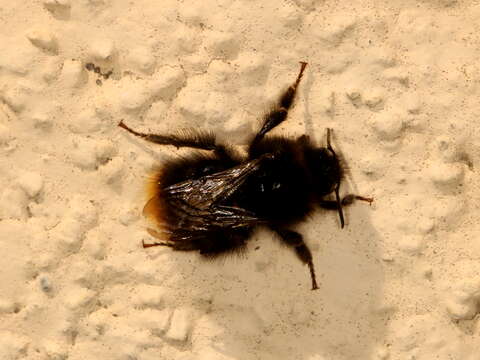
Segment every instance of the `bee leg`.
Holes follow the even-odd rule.
[[[279,101],[276,105],[265,117],[264,123],[260,131],[258,132],[253,140],[251,145],[255,144],[262,140],[266,133],[267,133],[281,123],[287,119],[288,112],[294,101],[297,89],[300,82],[303,76],[304,71],[307,64],[306,62],[300,62],[301,66],[300,71],[295,82],[291,86],[287,88],[281,96]]]
[[[368,198],[366,197],[353,194],[349,194],[349,195],[344,196],[342,200],[342,205],[349,205],[353,203],[356,200],[364,201],[369,203],[370,205],[373,201],[373,198]]]
[[[193,251],[198,249],[191,243],[189,242],[180,243],[182,242],[174,243],[176,242],[163,242],[145,243],[142,239],[142,246],[144,249],[147,248],[159,246],[166,246],[170,247],[174,250],[183,251]]]
[[[174,250],[183,251],[190,251],[197,250],[196,245],[192,241],[176,239],[177,240],[169,240],[169,238],[173,236],[175,238],[176,234],[169,231],[160,231],[160,232],[150,228],[147,228],[147,232],[153,237],[159,240],[158,242],[146,243],[142,240],[142,244],[143,248],[148,248],[158,246],[166,246],[170,247]],[[165,238],[167,237],[167,241]]]
[[[213,151],[222,157],[228,157],[227,151],[224,145],[216,144],[216,140],[214,135],[209,133],[200,133],[193,130],[184,134],[174,135],[165,135],[141,133],[134,130],[127,126],[123,121],[123,120],[117,125],[134,135],[150,142],[161,145],[171,145],[178,148],[183,147],[195,148],[196,149]]]
[[[142,247],[144,248],[148,248],[158,246],[169,246],[171,247],[172,245],[168,243],[145,243],[142,239]]]
[[[341,205],[343,206],[347,206],[353,204],[356,200],[365,201],[371,204],[373,202],[373,198],[369,198],[357,195],[351,194],[347,194],[349,195],[344,196],[342,200],[341,201]],[[319,202],[319,206],[325,209],[330,210],[334,210],[338,211],[338,205],[337,201],[331,200],[322,200]]]
[[[314,267],[312,257],[310,250],[303,240],[302,235],[294,231],[286,229],[274,228],[273,230],[278,234],[283,242],[294,249],[298,257],[303,263],[308,265],[310,272],[312,284],[312,290],[318,289]]]
[[[337,200],[339,199],[338,190],[338,186],[336,191],[337,201],[331,200],[321,200],[319,203],[320,207],[329,210],[334,210],[339,212],[341,228],[343,229],[345,224],[343,215],[342,206],[351,205],[355,200],[359,200],[369,202],[369,203],[373,202],[373,198],[369,198],[357,195],[351,194],[344,196],[342,200]]]

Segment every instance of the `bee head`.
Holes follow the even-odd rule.
[[[343,174],[340,162],[336,154],[332,151],[330,149],[321,147],[308,151],[305,155],[305,159],[314,184],[314,189],[318,196],[322,197],[335,191],[339,185]]]
[[[327,147],[316,148],[305,153],[305,158],[310,171],[313,182],[314,190],[320,198],[335,191],[336,207],[338,211],[342,229],[344,226],[344,218],[342,208],[342,204],[339,192],[341,181],[343,177],[343,170],[341,160],[331,145],[331,129],[327,129]]]

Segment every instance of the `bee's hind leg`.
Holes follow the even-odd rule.
[[[185,147],[216,152],[217,156],[228,158],[230,155],[228,149],[223,145],[216,143],[216,139],[214,134],[209,132],[204,132],[192,129],[173,135],[149,134],[135,131],[126,125],[123,120],[117,125],[134,135],[152,143],[163,145],[171,145],[178,148]]]
[[[170,247],[173,245],[166,243],[147,243],[149,244],[145,243],[142,239],[142,247],[144,248],[148,248],[158,246],[170,246]]]
[[[191,251],[198,250],[198,246],[192,241],[188,239],[178,239],[174,241],[172,240],[165,240],[166,235],[169,239],[172,235],[172,231],[162,231],[160,232],[150,228],[147,228],[147,231],[150,235],[159,240],[159,241],[151,243],[145,243],[142,239],[142,244],[143,248],[148,248],[158,246],[166,246],[178,251]]]

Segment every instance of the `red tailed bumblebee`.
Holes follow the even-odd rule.
[[[309,267],[313,290],[318,289],[311,252],[301,235],[290,227],[305,219],[316,205],[325,209],[338,211],[342,229],[344,225],[342,206],[350,205],[356,200],[372,202],[370,198],[350,194],[340,199],[339,190],[343,175],[342,163],[330,143],[331,130],[327,128],[327,147],[315,147],[306,135],[294,139],[281,136],[264,136],[287,118],[288,112],[292,105],[307,63],[301,61],[301,68],[295,82],[282,93],[278,102],[265,116],[262,127],[249,144],[247,155],[242,156],[229,147],[216,142],[214,134],[193,130],[182,134],[166,135],[141,133],[131,129],[121,121],[119,126],[131,133],[152,143],[203,150],[186,157],[165,163],[156,174],[151,185],[151,197],[145,206],[144,213],[155,220],[158,229],[148,231],[159,242],[143,244],[144,248],[155,246],[169,246],[175,250],[188,251],[198,251],[202,256],[211,257],[244,249],[253,229],[259,225],[267,226],[287,245],[293,249],[300,260]],[[329,199],[330,194],[335,194],[335,199]]]

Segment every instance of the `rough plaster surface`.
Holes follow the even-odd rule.
[[[479,181],[476,175],[479,159],[480,3],[466,0],[380,1],[332,1],[298,0],[260,1],[44,0],[0,1],[0,359],[248,360],[300,359],[310,360],[385,359],[480,359],[480,302]],[[121,118],[134,128],[161,133],[187,127],[214,130],[222,141],[241,146],[256,128],[269,103],[296,77],[300,59],[309,64],[289,120],[274,132],[295,135],[307,133],[321,143],[327,126],[335,130],[335,145],[341,149],[349,166],[349,185],[343,188],[376,198],[373,205],[357,204],[347,209],[347,227],[340,231],[336,213],[317,212],[299,227],[313,251],[321,290],[311,292],[307,269],[266,230],[256,232],[246,256],[209,263],[190,253],[173,253],[168,249],[141,249],[141,241],[149,239],[141,213],[145,199],[143,187],[150,170],[165,158],[185,154],[174,149],[151,146],[122,132],[116,125]],[[100,72],[86,69],[89,62],[100,68]]]

